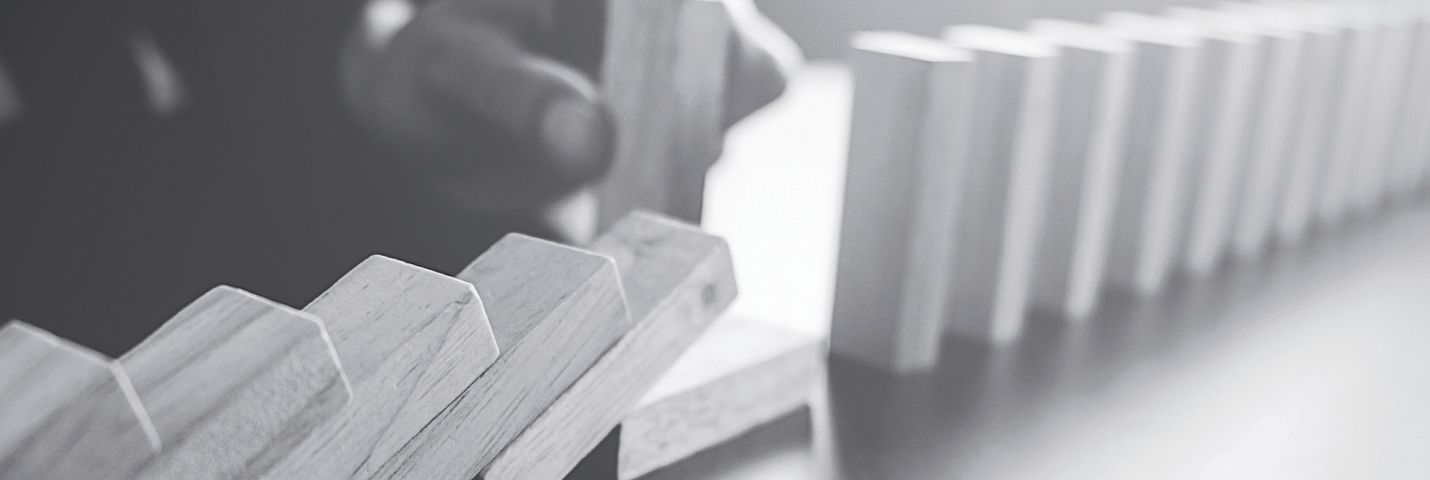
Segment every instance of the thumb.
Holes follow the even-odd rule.
[[[431,18],[433,33],[441,38],[419,75],[430,100],[446,105],[443,109],[461,116],[474,116],[484,125],[494,126],[516,143],[522,158],[505,160],[536,162],[533,167],[555,176],[558,182],[576,184],[585,183],[601,175],[610,164],[614,142],[613,120],[591,81],[575,69],[547,58],[524,51],[510,33],[480,20],[464,19],[462,15],[443,15]]]

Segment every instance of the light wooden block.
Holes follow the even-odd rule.
[[[494,364],[384,463],[377,467],[371,478],[395,479],[468,480],[478,475],[509,444],[630,329],[631,324],[615,263],[607,257],[518,234],[509,234],[485,252],[456,277],[472,284],[480,294],[501,354]]]
[[[163,452],[148,463],[136,479],[191,479],[252,478],[264,473],[316,428],[348,404],[351,390],[320,319],[230,287],[217,287],[193,302],[119,360],[128,372],[136,392],[150,416],[164,446]]]
[[[1257,35],[1263,38],[1263,57],[1253,78],[1257,79],[1250,129],[1251,134],[1246,166],[1242,179],[1232,236],[1232,248],[1240,258],[1253,258],[1265,250],[1285,185],[1287,159],[1293,140],[1293,118],[1299,109],[1298,100],[1306,83],[1300,78],[1304,33],[1291,12],[1273,7],[1240,3],[1223,3],[1219,8],[1224,11],[1245,16],[1252,21]]]
[[[715,322],[641,399],[621,425],[618,479],[630,480],[736,437],[747,431],[806,405],[812,389],[825,370],[823,348],[819,340],[746,319],[726,318]]]
[[[974,52],[972,94],[966,163],[958,188],[962,189],[954,260],[951,264],[947,330],[951,333],[1001,343],[1013,340],[1021,334],[1046,192],[1050,131],[1056,112],[1058,48],[1022,32],[970,25],[948,27],[943,38],[952,45]]]
[[[856,85],[850,137],[838,262],[831,329],[831,349],[835,353],[895,372],[927,371],[936,363],[945,315],[948,269],[955,245],[955,229],[968,124],[970,54],[936,39],[895,32],[864,32],[854,37],[851,63]]]
[[[1054,124],[1045,218],[1033,280],[1031,298],[1032,305],[1074,321],[1085,319],[1096,304],[1101,287],[1111,229],[1117,176],[1121,166],[1123,137],[1126,125],[1134,46],[1098,26],[1057,20],[1034,20],[1029,26],[1028,31],[1043,40],[1060,47],[1057,117]]]
[[[1285,184],[1276,224],[1277,237],[1283,242],[1292,244],[1300,242],[1305,236],[1313,216],[1320,181],[1329,161],[1333,145],[1329,140],[1334,137],[1334,108],[1342,91],[1343,77],[1341,65],[1342,30],[1330,5],[1299,2],[1285,2],[1272,5],[1291,11],[1299,17],[1297,23],[1304,34],[1301,65],[1297,83],[1301,85],[1294,101],[1292,135]]]
[[[607,3],[606,35],[601,87],[617,125],[614,162],[602,183],[597,188],[599,229],[603,231],[638,208],[664,213],[699,224],[706,171],[718,157],[723,143],[722,121],[731,19],[719,0],[613,0]]]
[[[469,283],[389,258],[376,255],[365,260],[303,309],[322,319],[353,389],[353,403],[298,445],[265,477],[272,479],[366,479],[441,411],[454,401],[498,358],[498,348],[480,296]]]
[[[1359,162],[1360,148],[1368,119],[1372,85],[1375,80],[1376,50],[1376,33],[1372,23],[1364,19],[1364,12],[1351,6],[1343,4],[1338,6],[1336,15],[1342,30],[1340,50],[1341,56],[1336,73],[1342,76],[1334,109],[1330,157],[1321,176],[1319,198],[1316,208],[1318,222],[1325,226],[1334,226],[1340,223],[1350,208]]]
[[[1150,294],[1160,290],[1172,267],[1173,249],[1181,227],[1180,218],[1193,108],[1203,43],[1195,24],[1186,21],[1114,11],[1104,16],[1103,24],[1137,46],[1137,53],[1125,153],[1119,184],[1106,276],[1108,285],[1142,294]]]
[[[160,440],[121,366],[97,353],[54,336],[42,330],[19,321],[10,321],[0,329],[0,479],[125,479],[161,449]]]
[[[1167,11],[1170,17],[1195,23],[1203,40],[1201,67],[1196,88],[1198,99],[1193,105],[1185,186],[1186,200],[1178,221],[1185,225],[1183,234],[1178,237],[1181,248],[1174,249],[1183,267],[1191,274],[1201,276],[1209,274],[1220,262],[1229,245],[1240,180],[1245,170],[1245,152],[1249,139],[1249,126],[1257,68],[1264,60],[1261,46],[1262,38],[1253,34],[1251,22],[1244,17],[1214,10],[1178,7]]]
[[[737,293],[730,251],[724,240],[671,219],[635,212],[587,247],[593,252],[613,257],[619,270],[634,326],[522,433],[481,473],[485,480],[526,479],[561,479],[629,413],[639,399],[734,299]]]
[[[1366,100],[1368,111],[1365,116],[1353,187],[1350,191],[1350,203],[1354,213],[1368,214],[1381,206],[1387,189],[1387,171],[1399,115],[1407,96],[1408,63],[1413,39],[1413,26],[1395,5],[1368,4],[1366,17],[1376,38],[1372,70],[1374,75],[1368,86],[1370,91]],[[1422,84],[1415,89],[1424,89]]]

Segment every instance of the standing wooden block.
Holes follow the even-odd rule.
[[[851,128],[838,267],[831,330],[832,351],[897,373],[928,370],[936,363],[943,324],[948,267],[953,255],[963,156],[962,146],[967,143],[970,54],[934,39],[895,32],[868,32],[855,35],[851,60],[856,86]]]
[[[317,427],[348,404],[350,388],[320,319],[230,287],[217,287],[196,300],[120,359],[164,444],[164,451],[145,467],[137,478],[188,479],[251,478],[262,475]]]
[[[726,318],[715,322],[641,399],[622,424],[618,462],[618,479],[630,480],[736,437],[747,431],[806,405],[813,386],[824,373],[824,352],[819,340],[742,318]]]
[[[696,224],[700,221],[706,170],[717,159],[723,144],[722,121],[731,21],[723,3],[717,0],[611,0],[607,6],[605,50],[601,82],[604,95],[611,108],[617,127],[614,163],[598,190],[598,229],[605,230],[637,208],[666,213]]]
[[[1375,80],[1376,32],[1372,24],[1365,19],[1362,11],[1346,5],[1339,5],[1336,14],[1341,30],[1340,60],[1336,72],[1342,77],[1334,106],[1332,146],[1330,152],[1332,156],[1327,162],[1320,181],[1319,201],[1316,208],[1319,222],[1329,227],[1340,222],[1349,209],[1359,162],[1360,147],[1368,119],[1372,85]]]
[[[1298,23],[1304,33],[1301,72],[1298,76],[1301,87],[1296,93],[1291,149],[1287,158],[1289,167],[1276,225],[1279,240],[1288,243],[1296,243],[1304,238],[1312,217],[1320,180],[1330,157],[1334,107],[1342,90],[1342,78],[1340,66],[1342,39],[1334,13],[1327,4],[1289,3],[1278,5],[1299,16]]]
[[[362,262],[303,310],[322,318],[353,389],[353,403],[296,447],[266,477],[273,479],[335,479],[366,478],[468,388],[497,359],[498,348],[480,298],[470,283],[382,256],[373,256]]]
[[[1195,97],[1203,41],[1195,25],[1187,21],[1114,11],[1103,17],[1106,26],[1137,45],[1136,67],[1133,78],[1131,108],[1111,243],[1106,279],[1111,286],[1149,295],[1161,289],[1172,265],[1173,250],[1181,225],[1180,218],[1193,104],[1199,101]]]
[[[737,294],[731,256],[724,240],[672,220],[638,212],[626,218],[592,244],[588,249],[616,260],[634,326],[496,458],[481,474],[485,480],[526,479],[561,479],[618,424],[642,396],[733,300]]]
[[[397,479],[468,480],[480,474],[486,466],[632,327],[616,266],[610,258],[518,234],[509,234],[470,264],[456,277],[472,284],[480,293],[501,354],[492,366],[374,471],[372,478]]]
[[[1202,60],[1196,94],[1199,99],[1194,105],[1187,174],[1185,206],[1179,220],[1187,226],[1180,238],[1182,248],[1173,251],[1181,256],[1181,265],[1194,275],[1207,275],[1219,264],[1230,240],[1240,178],[1245,170],[1245,154],[1257,67],[1263,61],[1260,37],[1252,34],[1252,24],[1244,17],[1214,10],[1178,7],[1169,9],[1169,16],[1195,23],[1203,38]]]
[[[1011,341],[1021,333],[1045,196],[1051,126],[1056,114],[1056,81],[1058,48],[1021,32],[971,25],[949,27],[943,35],[952,45],[972,51],[975,57],[969,106],[971,121],[963,180],[957,185],[962,189],[955,257],[951,267],[947,330],[955,334],[1001,342]]]
[[[1406,82],[1409,73],[1408,62],[1413,32],[1412,25],[1398,10],[1389,5],[1366,6],[1371,9],[1367,16],[1376,36],[1373,66],[1374,77],[1369,85],[1370,91],[1366,100],[1368,109],[1363,126],[1362,142],[1358,150],[1358,161],[1351,196],[1351,206],[1355,212],[1365,214],[1379,208],[1386,192],[1386,173],[1399,114],[1407,97]],[[1421,84],[1417,89],[1425,88]]]
[[[1121,165],[1122,144],[1126,123],[1133,54],[1131,43],[1113,36],[1099,26],[1056,20],[1034,20],[1029,27],[1030,33],[1061,48],[1057,115],[1053,131],[1049,192],[1045,199],[1046,211],[1031,295],[1033,306],[1062,314],[1067,320],[1080,320],[1087,317],[1095,306],[1102,282],[1112,221],[1117,175]]]
[[[126,479],[141,465],[160,450],[160,440],[121,366],[97,353],[54,336],[40,329],[18,321],[10,321],[0,329],[0,479]]]

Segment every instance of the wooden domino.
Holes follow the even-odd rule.
[[[322,319],[354,392],[351,404],[284,457],[265,477],[277,480],[289,478],[328,479],[368,478],[402,446],[464,392],[497,358],[498,348],[482,302],[472,284],[382,256],[374,256],[361,263],[303,310]]]
[[[135,479],[194,479],[253,478],[261,475],[318,427],[345,407],[350,399],[350,387],[320,319],[233,288],[219,287],[197,299],[119,359],[132,381],[134,391],[151,418],[164,447],[162,452],[146,464]]]
[[[1404,12],[1392,5],[1371,5],[1364,5],[1364,21],[1368,22],[1373,33],[1375,46],[1371,69],[1373,77],[1367,86],[1369,89],[1361,139],[1357,154],[1352,187],[1349,191],[1350,205],[1355,213],[1366,214],[1379,208],[1386,192],[1387,174],[1399,112],[1404,102],[1408,72],[1408,62],[1412,44],[1413,29]]]
[[[948,268],[953,254],[964,149],[958,148],[967,143],[970,53],[935,39],[894,32],[867,32],[854,37],[851,61],[856,83],[837,278],[831,326],[831,351],[896,372],[926,371],[936,363],[945,314]]]
[[[1061,48],[1057,115],[1054,123],[1045,217],[1031,291],[1032,306],[1063,315],[1067,320],[1083,320],[1091,313],[1101,287],[1111,227],[1117,176],[1121,163],[1123,134],[1126,125],[1133,52],[1132,44],[1095,25],[1045,19],[1030,22],[1029,32]]]
[[[1395,143],[1391,152],[1391,167],[1387,169],[1387,182],[1396,199],[1404,199],[1412,195],[1423,182],[1426,162],[1430,155],[1430,89],[1418,87],[1430,84],[1430,6],[1406,13],[1412,29],[1406,94],[1396,132]]]
[[[1174,256],[1173,248],[1181,227],[1178,223],[1183,193],[1192,108],[1196,101],[1196,83],[1203,41],[1195,24],[1188,21],[1114,11],[1104,16],[1103,24],[1120,36],[1137,45],[1136,66],[1132,84],[1132,96],[1123,166],[1120,177],[1110,248],[1115,254],[1108,256],[1107,281],[1112,286],[1142,294],[1158,292],[1168,276]]]
[[[741,318],[726,318],[715,322],[705,334],[691,346],[642,398],[622,423],[617,476],[622,480],[630,480],[728,440],[756,426],[763,424],[806,405],[812,388],[824,373],[824,352],[820,340]]]
[[[125,479],[162,449],[160,439],[121,366],[97,353],[54,336],[42,330],[18,321],[10,321],[0,329],[0,478],[31,479]]]
[[[484,480],[513,479],[561,479],[634,407],[640,398],[733,300],[736,292],[732,261],[725,241],[669,219],[639,213],[627,217],[588,247],[591,251],[611,257],[616,262],[634,326],[481,472]]]
[[[1321,176],[1318,202],[1316,208],[1318,223],[1329,227],[1338,225],[1350,208],[1351,192],[1355,184],[1361,141],[1367,118],[1371,85],[1374,80],[1375,52],[1375,32],[1371,23],[1364,19],[1364,11],[1342,4],[1335,13],[1341,30],[1340,62],[1337,67],[1337,74],[1343,76],[1338,89],[1331,146],[1329,159]]]
[[[617,125],[614,162],[604,181],[597,187],[599,229],[605,230],[634,210],[643,209],[667,214],[699,224],[706,170],[717,159],[723,143],[722,122],[731,20],[722,2],[715,0],[614,0],[607,3],[605,51],[600,83]]]
[[[971,121],[963,180],[956,185],[962,189],[955,259],[951,261],[947,332],[1001,343],[1011,341],[1021,333],[1045,197],[1050,130],[1056,111],[1056,89],[1057,47],[1022,32],[973,25],[951,26],[944,31],[944,40],[974,53],[975,63],[971,85],[972,99],[969,103]]]
[[[1296,244],[1304,238],[1312,217],[1316,191],[1329,159],[1333,107],[1339,97],[1343,76],[1340,68],[1342,37],[1334,12],[1327,4],[1285,3],[1276,5],[1297,15],[1297,24],[1304,34],[1302,49],[1302,63],[1298,75],[1301,88],[1296,94],[1290,149],[1288,153],[1285,184],[1275,222],[1276,235],[1283,243]]]

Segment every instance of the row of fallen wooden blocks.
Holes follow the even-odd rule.
[[[823,342],[740,319],[715,319],[737,295],[730,256],[725,241],[669,219],[638,213],[625,218],[584,250],[514,234],[503,238],[454,278],[381,256],[368,258],[300,312],[230,287],[217,287],[185,308],[134,349],[114,361],[15,320],[0,330],[0,479],[357,479],[378,478],[467,479],[561,478],[619,424],[619,478],[633,478],[697,452],[804,405],[812,384],[823,372]]]
[[[1019,338],[1029,308],[1080,321],[1093,314],[1105,286],[1142,295],[1156,294],[1175,271],[1204,277],[1232,258],[1254,260],[1276,243],[1296,244],[1315,226],[1325,230],[1415,196],[1424,182],[1430,158],[1430,21],[1425,2],[1325,3],[1279,1],[1168,9],[1163,15],[1110,12],[1097,24],[1035,19],[1024,32],[980,26],[949,26],[940,40],[897,32],[866,32],[853,39],[852,66],[855,90],[831,345],[832,352],[899,373],[933,368],[944,332],[1000,343]]]

